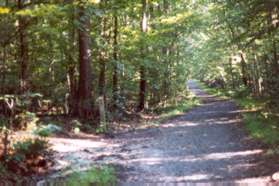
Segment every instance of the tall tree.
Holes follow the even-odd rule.
[[[114,31],[113,40],[113,70],[112,83],[113,97],[114,107],[116,107],[116,104],[118,96],[118,62],[118,18],[116,13],[115,12],[113,17],[114,21],[114,26],[113,33]]]
[[[20,91],[21,93],[25,93],[27,91],[28,77],[28,48],[27,35],[26,31],[27,23],[26,18],[23,16],[19,15],[18,22],[19,43],[19,58],[18,58],[20,66]],[[18,0],[17,2],[17,6],[18,10],[23,10],[25,1],[21,0]]]
[[[100,96],[105,99],[106,95],[105,97],[106,78],[106,67],[107,49],[105,46],[107,45],[108,39],[108,20],[107,15],[103,15],[101,19],[101,28],[100,34],[102,41],[102,45],[99,50],[99,65],[100,69],[99,78],[99,88],[98,86],[99,92],[99,96]],[[101,3],[102,9],[105,10],[106,5],[107,7],[107,2],[108,1],[104,0]]]
[[[86,8],[84,4],[81,4],[78,8],[78,17],[79,25],[78,32],[79,54],[79,78],[78,99],[78,115],[83,118],[87,118],[88,120],[92,114],[92,87],[91,82],[92,84],[91,71],[91,65],[90,56],[91,58],[90,41],[89,33],[90,23],[89,17],[86,13]]]
[[[142,44],[141,49],[141,58],[142,62],[140,65],[140,69],[139,74],[140,72],[139,92],[139,96],[138,111],[142,111],[144,109],[145,105],[146,87],[146,74],[145,61],[145,57],[147,50],[144,45],[145,44]],[[142,0],[142,6],[141,25],[141,30],[144,36],[148,31],[148,0]]]

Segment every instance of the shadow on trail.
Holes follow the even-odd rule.
[[[264,146],[248,138],[242,126],[241,113],[233,102],[229,100],[222,100],[208,95],[198,88],[194,82],[190,82],[189,88],[200,98],[205,100],[204,104],[183,115],[164,123],[161,127],[152,129],[145,129],[136,131],[133,133],[125,133],[118,137],[118,141],[123,143],[124,150],[125,162],[117,162],[120,173],[120,180],[123,185],[130,182],[183,182],[188,181],[192,182],[225,181],[233,181],[245,179],[252,179],[262,177],[266,177],[277,171],[279,164],[278,158],[269,159],[265,152]],[[266,178],[262,180],[268,181]]]
[[[203,101],[203,104],[182,115],[178,116],[163,123],[158,128],[141,129],[131,132],[127,132],[119,134],[113,139],[88,140],[76,139],[53,139],[54,150],[58,151],[56,158],[62,162],[62,166],[65,162],[74,170],[78,170],[82,167],[87,167],[107,164],[114,165],[118,174],[118,185],[142,185],[145,183],[153,183],[158,184],[162,183],[194,182],[223,183],[229,181],[229,185],[239,185],[236,183],[259,182],[268,183],[272,174],[278,170],[279,164],[279,158],[266,155],[264,146],[248,138],[243,127],[242,119],[240,114],[244,111],[238,109],[236,105],[230,100],[226,100],[211,96],[202,91],[195,82],[190,81],[189,88],[197,97]]]

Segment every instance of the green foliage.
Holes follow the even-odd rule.
[[[70,123],[71,127],[73,132],[77,134],[78,132],[79,134],[81,127],[84,125],[78,120],[72,120]]]
[[[247,129],[251,135],[253,137],[257,139],[261,140],[266,144],[274,146],[279,145],[279,132],[278,117],[277,119],[273,118],[267,118],[259,112],[255,112],[257,113],[244,114],[244,120]]]
[[[13,149],[14,153],[13,154],[12,159],[19,161],[22,161],[26,159],[26,158],[35,157],[41,155],[42,155],[48,151],[49,145],[47,141],[43,139],[37,138],[33,139],[27,139],[23,141],[15,142],[17,143],[13,144]]]
[[[92,133],[96,132],[95,128],[92,124],[88,123],[84,123],[81,128],[82,131],[88,133]]]
[[[58,133],[62,131],[62,128],[56,125],[52,124],[47,124],[49,125],[45,125],[37,127],[33,132],[34,134],[39,136],[42,137],[47,137],[53,134]]]
[[[263,110],[265,106],[266,101],[264,100],[257,100],[254,98],[248,96],[246,97],[238,97],[236,100],[236,101],[240,107],[245,109],[257,111]]]
[[[208,93],[212,95],[218,96],[224,99],[229,98],[225,95],[227,94],[225,90],[223,89],[216,88],[212,88],[208,86],[204,83],[200,82],[198,82],[199,84],[202,88],[204,90]]]
[[[248,96],[270,100],[264,105],[274,112],[279,108],[278,50],[278,3],[274,1],[262,1],[254,0],[244,1],[178,0],[154,0],[148,1],[146,11],[142,1],[124,0],[98,1],[71,1],[64,3],[48,0],[41,2],[37,1],[30,3],[23,1],[21,5],[14,2],[0,0],[0,52],[1,56],[0,65],[1,80],[0,95],[8,95],[5,99],[14,99],[16,103],[15,111],[16,117],[14,123],[17,128],[23,128],[30,123],[34,125],[37,117],[32,114],[66,114],[66,109],[73,117],[80,112],[75,108],[80,106],[79,102],[82,91],[78,90],[81,86],[79,81],[84,73],[80,73],[81,57],[79,32],[83,33],[88,43],[86,51],[91,57],[90,61],[92,78],[87,77],[83,78],[90,83],[92,99],[86,101],[94,106],[94,113],[87,114],[98,121],[98,105],[95,100],[101,96],[105,97],[105,112],[110,120],[125,118],[126,113],[131,113],[137,110],[140,92],[139,83],[141,79],[145,81],[146,85],[144,94],[146,109],[153,110],[162,106],[163,102],[170,108],[160,111],[169,115],[180,112],[190,104],[187,100],[173,107],[171,102],[185,90],[185,82],[191,77],[204,81],[214,87],[222,87],[225,91],[217,91],[213,93],[224,97],[239,97]],[[71,124],[72,129],[76,134],[85,128],[93,129],[84,122],[80,124]],[[21,92],[18,88],[26,71],[27,91]],[[148,16],[147,24],[148,28],[146,32],[141,29],[142,17],[145,12]],[[43,136],[47,136],[52,133],[47,129],[40,129],[37,133]],[[50,101],[39,109],[42,96]],[[83,23],[87,19],[90,24],[86,30]],[[96,132],[105,132],[105,127],[101,126]],[[84,14],[80,19],[79,16],[81,9]]]
[[[13,122],[13,127],[17,129],[24,129],[31,130],[35,128],[36,126],[36,124],[39,119],[36,115],[35,113],[30,112],[26,111],[26,112],[21,113],[15,116],[15,118]]]
[[[184,45],[186,36],[195,29],[195,25],[200,25],[199,12],[186,6],[181,2],[169,1],[169,9],[165,13],[158,7],[163,7],[164,1],[149,1],[150,11],[153,9],[152,16],[149,21],[149,32],[142,33],[139,26],[142,5],[140,1],[132,1],[114,0],[98,3],[91,1],[83,2],[82,6],[85,10],[85,16],[89,18],[92,24],[90,28],[90,38],[93,44],[90,52],[97,55],[92,55],[92,72],[94,76],[91,82],[94,86],[95,96],[92,100],[96,100],[98,96],[98,86],[100,77],[96,77],[101,74],[100,55],[104,58],[106,66],[106,83],[105,87],[108,104],[113,97],[117,97],[117,114],[111,113],[112,117],[122,118],[121,114],[134,109],[138,96],[139,67],[144,66],[146,70],[147,89],[146,98],[150,105],[156,107],[160,100],[166,97],[170,99],[177,96],[177,93],[185,89],[184,84],[189,75],[186,62],[187,58],[184,54]],[[75,32],[81,27],[80,22],[76,19],[80,1],[66,3],[47,2],[27,4],[22,10],[13,2],[7,4],[5,8],[13,12],[0,20],[0,32],[6,39],[0,49],[8,51],[4,72],[9,74],[3,83],[6,92],[10,86],[14,89],[18,87],[20,66],[14,63],[13,55],[16,51],[20,42],[13,39],[13,33],[19,25],[13,24],[8,28],[6,23],[14,23],[21,17],[29,23],[24,29],[26,44],[29,48],[28,59],[28,75],[29,87],[32,91],[39,92],[56,104],[65,105],[65,96],[69,91],[69,67],[73,68],[74,73],[73,82],[77,82],[79,74],[77,73],[78,65],[78,42]],[[109,80],[113,74],[115,63],[117,67],[119,90],[115,96],[112,90],[112,85]],[[114,21],[116,17],[118,21],[117,42],[114,42]],[[142,47],[147,49],[143,57],[141,53]],[[113,54],[116,50],[118,58],[114,59]],[[116,105],[111,104],[109,110]]]
[[[0,117],[0,129],[7,128],[7,127],[9,123],[9,119],[5,117],[1,116]]]
[[[101,124],[101,125],[96,128],[96,133],[98,133],[98,134],[107,132],[106,126],[105,126]]]
[[[254,97],[260,97],[264,99],[269,99],[269,107],[275,110],[278,109],[279,81],[277,74],[278,74],[278,43],[278,14],[276,2],[263,2],[255,0],[237,2],[239,1],[224,1],[216,2],[204,1],[208,3],[202,5],[210,10],[203,15],[204,19],[202,26],[201,32],[193,32],[191,39],[191,44],[188,48],[187,52],[191,58],[190,62],[193,73],[193,76],[203,81],[209,82],[213,82],[221,78],[224,83],[224,88],[232,91],[230,96],[234,96],[235,93],[240,93],[239,89],[245,89],[247,95],[251,95]]]
[[[184,98],[183,98],[175,103],[173,103],[163,108],[160,108],[153,111],[154,112],[159,115],[159,119],[155,121],[157,122],[155,123],[159,123],[164,121],[173,117],[184,113],[194,107],[200,104],[198,99],[195,97],[189,96]]]
[[[112,167],[106,166],[99,168],[92,168],[89,170],[82,172],[77,172],[69,176],[66,180],[66,185],[73,186],[79,185],[82,186],[98,185],[99,186],[112,185],[116,185],[116,182],[115,171]]]

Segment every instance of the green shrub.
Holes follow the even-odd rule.
[[[78,120],[73,120],[70,122],[71,128],[71,129],[75,134],[79,133],[81,128],[83,124]]]
[[[184,98],[181,100],[176,104],[172,104],[167,106],[168,107],[162,108],[161,108],[154,110],[155,113],[159,115],[159,117],[158,121],[155,121],[155,123],[159,122],[159,123],[164,121],[174,116],[176,116],[183,113],[200,104],[199,100],[195,97],[187,97],[189,98]]]
[[[105,133],[107,130],[105,125],[102,124],[98,126],[96,130],[97,135],[98,134]]]
[[[13,127],[16,129],[31,129],[31,130],[35,128],[36,127],[36,123],[39,119],[36,115],[35,113],[29,112],[25,112],[21,113],[15,116],[14,122],[13,123]]]
[[[5,129],[8,125],[9,121],[9,119],[5,117],[1,117],[0,115],[0,129],[5,127]]]
[[[89,133],[91,133],[95,132],[95,128],[91,125],[93,124],[85,123],[84,123],[81,128],[82,131]]]
[[[34,157],[41,155],[42,155],[48,150],[49,146],[48,141],[47,141],[43,139],[36,138],[34,139],[27,139],[23,141],[15,142],[17,143],[13,144],[13,152],[14,150],[13,157],[17,160],[22,161],[27,158]]]
[[[41,126],[36,128],[33,132],[34,134],[39,136],[42,137],[47,137],[55,133],[61,132],[62,130],[62,128],[56,125],[52,124],[48,124],[48,125]]]
[[[265,143],[271,145],[278,145],[279,143],[279,127],[277,121],[272,118],[265,118],[265,117],[262,113],[258,112],[254,112],[256,113],[252,113],[244,114],[244,122],[246,125],[246,127],[252,137],[262,140]]]

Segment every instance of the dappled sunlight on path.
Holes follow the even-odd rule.
[[[259,144],[250,140],[245,133],[242,127],[242,122],[238,108],[231,100],[224,100],[208,95],[198,87],[196,83],[192,81],[189,84],[190,90],[203,101],[202,105],[195,108],[183,115],[166,122],[157,129],[151,129],[139,131],[132,133],[123,134],[122,139],[128,139],[124,146],[130,157],[122,166],[121,173],[123,185],[130,182],[156,182],[182,182],[195,181],[193,182],[232,181],[236,182],[249,179],[250,182],[257,181],[261,181],[268,182],[270,176],[276,169],[279,165],[277,161],[267,164],[266,158],[263,154],[265,149]]]
[[[108,144],[104,142],[100,141],[96,141],[80,139],[55,138],[50,138],[49,141],[52,145],[52,149],[57,152],[63,153],[66,152],[73,152],[86,149],[87,148],[98,148],[107,146]]]
[[[248,138],[242,126],[242,120],[240,116],[240,112],[234,103],[229,100],[222,100],[208,95],[198,88],[194,82],[190,82],[189,88],[200,98],[204,100],[203,104],[182,115],[163,123],[160,127],[154,128],[136,130],[133,132],[124,132],[119,134],[113,139],[100,139],[96,140],[84,139],[72,139],[54,138],[50,139],[56,154],[58,169],[62,169],[63,166],[76,170],[95,165],[111,164],[115,166],[118,173],[119,181],[119,185],[136,185],[136,183],[189,182],[212,182],[210,183],[229,181],[230,185],[236,185],[239,183],[266,183],[270,181],[270,176],[278,169],[279,165],[278,159],[267,160],[269,157],[265,155],[265,150],[262,145]]]

